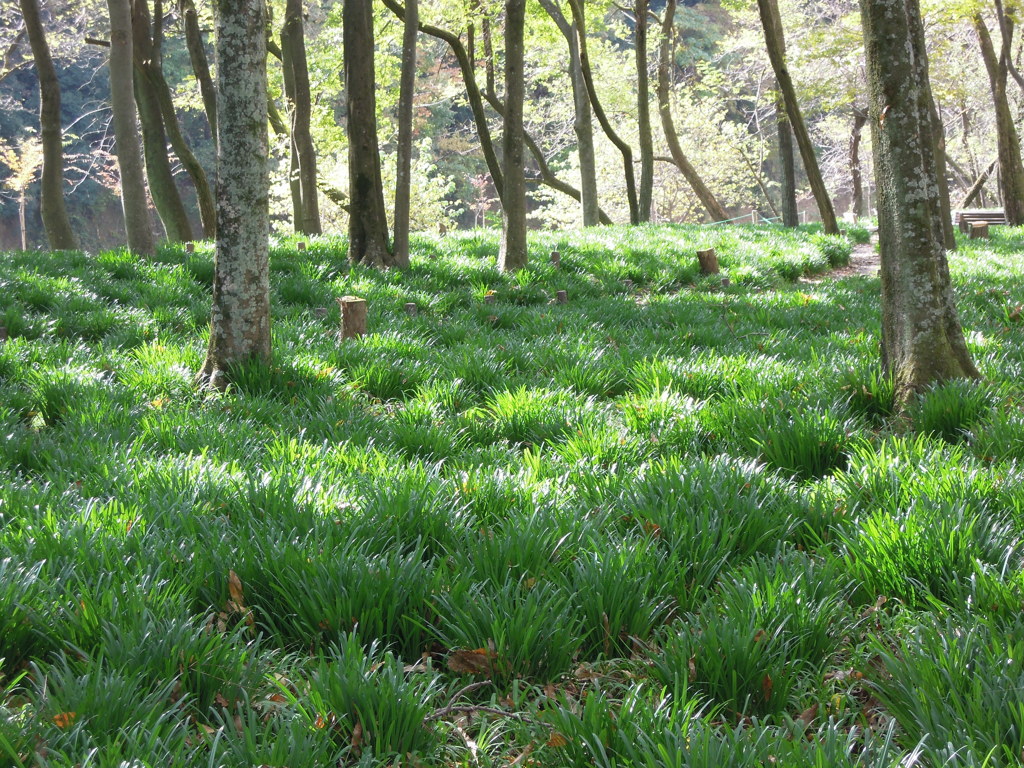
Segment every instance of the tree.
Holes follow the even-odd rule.
[[[107,0],[110,18],[110,84],[116,151],[121,180],[121,197],[129,249],[134,253],[146,256],[154,254],[155,247],[149,216],[141,150],[136,118],[133,78],[133,42],[130,0]]]
[[[794,85],[786,63],[785,40],[777,0],[758,0],[758,7],[764,33],[768,55],[785,105],[786,111],[822,221],[824,232],[836,235],[839,230],[833,206],[819,168],[814,147],[798,104]]]
[[[654,157],[653,137],[650,113],[650,93],[648,67],[648,0],[635,0],[634,9],[634,47],[637,77],[637,104],[638,138],[641,171],[638,197],[639,217],[640,222],[650,222],[653,199]]]
[[[343,17],[344,77],[346,93],[349,175],[349,257],[352,262],[377,267],[397,266],[388,242],[388,226],[382,186],[380,157],[377,136],[372,0],[344,0]]]
[[[502,234],[497,265],[501,271],[513,271],[524,268],[527,262],[526,199],[524,164],[523,106],[525,95],[524,72],[524,33],[526,0],[506,0],[505,37],[505,108],[502,145],[503,156],[504,192],[502,200]]]
[[[218,117],[217,236],[215,258],[210,341],[200,381],[216,389],[227,385],[231,367],[251,361],[269,362],[271,355],[269,268],[269,236],[266,50],[266,13],[264,0],[219,0],[216,16],[216,56],[218,76],[217,113]]]
[[[60,87],[39,13],[38,0],[21,0],[20,5],[35,63],[40,93],[40,129],[42,145],[42,170],[41,213],[50,249],[77,249],[77,244],[67,213],[64,201],[63,153]],[[24,209],[22,205],[22,222],[24,222]],[[24,203],[24,189],[22,189],[22,204]],[[26,238],[23,231],[23,245]]]
[[[954,302],[946,255],[938,170],[940,166],[922,22],[917,0],[861,0],[870,96],[870,108],[878,192],[879,232],[882,266],[882,362],[884,370],[893,376],[901,403],[936,381],[979,375],[967,349]]]
[[[404,21],[398,114],[397,168],[394,213],[394,228],[393,251],[396,262],[403,267],[409,265],[409,244],[413,114],[417,57],[417,41],[419,21],[418,0],[407,0]]]

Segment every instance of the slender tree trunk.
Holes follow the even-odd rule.
[[[217,135],[216,89],[213,82],[198,20],[198,16],[193,0],[178,0],[184,28],[187,49],[194,75],[198,83],[205,110],[214,141]]]
[[[579,49],[579,42],[575,25],[570,23],[553,0],[540,0],[540,4],[556,24],[569,46],[569,72],[573,95],[574,109],[574,131],[576,135],[581,178],[580,186],[583,223],[585,227],[595,226],[602,223],[596,176],[596,157],[594,145],[591,108],[582,72]]]
[[[280,52],[280,60],[282,64],[282,80],[289,125],[287,134],[289,138],[289,173],[288,178],[292,211],[293,230],[300,233],[301,223],[304,218],[302,187],[300,173],[299,153],[294,137],[296,113],[295,108],[296,91],[295,76],[295,69],[291,62],[292,49],[284,40],[285,36],[282,32],[282,46]]]
[[[860,156],[860,147],[862,130],[867,121],[867,112],[858,108],[854,108],[854,120],[851,132],[849,148],[849,156],[852,190],[852,210],[855,217],[860,218],[864,216],[862,170]]]
[[[72,250],[78,247],[67,213],[64,198],[63,154],[60,87],[39,13],[38,0],[19,0],[35,64],[40,91],[40,127],[43,155],[41,179],[41,213],[49,247],[54,250]]]
[[[505,35],[505,113],[503,123],[503,168],[505,184],[505,196],[503,200],[503,227],[498,259],[498,268],[502,271],[514,271],[525,267],[528,259],[526,215],[526,195],[524,165],[523,111],[525,95],[524,70],[524,33],[526,0],[506,0]]]
[[[661,123],[673,162],[683,175],[713,221],[724,221],[728,219],[728,214],[685,155],[681,147],[671,114],[671,104],[670,99],[674,33],[674,17],[677,5],[676,0],[668,0],[664,15],[659,55],[657,94]]]
[[[640,223],[640,212],[633,166],[633,150],[613,129],[599,100],[593,80],[586,43],[586,25],[581,0],[569,0],[571,10],[578,37],[582,75],[594,113],[606,135],[621,153],[623,159],[624,173],[631,224]]]
[[[780,90],[776,89],[776,115],[779,153],[782,170],[781,205],[783,226],[794,228],[799,225],[799,215],[797,203],[796,170],[792,130],[786,113],[784,101]]]
[[[787,114],[822,221],[824,232],[838,235],[839,229],[832,202],[823,181],[812,142],[797,101],[795,89],[786,62],[785,41],[780,17],[776,0],[758,0],[758,6],[764,31],[768,55],[784,100]]]
[[[27,196],[26,191],[23,187],[19,195],[19,222],[21,246],[22,251],[28,251],[26,207],[27,209]]]
[[[265,6],[263,0],[219,0],[216,21],[216,48],[219,89],[217,102],[218,124],[217,239],[215,259],[210,341],[201,379],[208,386],[223,388],[228,382],[231,368],[251,361],[270,362],[271,341],[268,240],[269,236],[267,104]]]
[[[979,175],[965,193],[958,207],[962,209],[971,205],[974,200],[980,196],[986,182],[996,167],[998,160],[995,160],[983,171]]]
[[[1022,161],[1019,136],[1013,118],[1007,93],[1008,73],[1014,27],[1012,20],[1008,19],[1001,23],[1002,39],[999,54],[995,51],[991,37],[981,14],[974,17],[974,25],[977,32],[984,62],[988,73],[996,120],[996,129],[999,163],[999,183],[1007,223],[1016,226],[1024,224],[1024,165]]]
[[[301,217],[295,221],[296,230],[308,236],[322,233],[318,202],[316,154],[310,130],[311,114],[311,97],[305,46],[302,10],[302,0],[287,0],[284,26],[281,37],[285,68],[289,70],[293,101],[292,142],[293,158],[297,158],[299,191],[301,198]]]
[[[401,267],[409,266],[409,245],[413,120],[417,58],[417,41],[419,21],[418,0],[407,0],[404,24],[398,112],[398,132],[396,188],[395,198],[393,252],[396,263]]]
[[[377,133],[372,0],[344,0],[343,18],[344,72],[347,103],[349,179],[349,254],[351,262],[378,267],[394,266],[394,260],[389,248],[387,220],[383,194]]]
[[[901,403],[938,380],[979,376],[968,351],[955,307],[944,244],[934,122],[922,23],[917,0],[860,0],[864,26],[878,194],[879,232],[882,266],[882,367],[894,377]]]
[[[641,172],[638,196],[639,218],[640,222],[650,222],[653,202],[654,152],[650,110],[650,94],[648,60],[648,0],[635,0],[634,6],[635,22],[635,56],[637,75],[637,94],[638,140]]]
[[[133,79],[133,44],[131,10],[129,0],[107,0],[111,26],[109,71],[116,152],[120,174],[121,196],[129,249],[136,254],[148,256],[155,252],[153,233],[150,224],[141,148],[136,119]]]

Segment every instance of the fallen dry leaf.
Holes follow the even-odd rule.
[[[769,674],[765,674],[762,680],[761,685],[765,700],[768,701],[771,697],[773,689],[773,682]]]
[[[492,669],[493,661],[495,654],[487,649],[481,648],[477,649],[457,649],[448,656],[447,665],[449,669],[457,674],[490,674]]]
[[[58,728],[63,729],[70,727],[73,724],[77,717],[77,713],[73,711],[64,712],[54,715],[52,719],[54,723]]]
[[[557,731],[553,731],[547,741],[545,746],[556,748],[560,748],[564,747],[569,743],[567,738]]]

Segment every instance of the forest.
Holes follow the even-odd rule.
[[[1019,0],[433,0],[4,0],[0,23],[0,768],[167,766],[549,767],[896,766],[996,768],[1024,763],[1024,178],[1019,135],[1024,99]]]

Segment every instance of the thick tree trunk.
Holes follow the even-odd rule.
[[[285,68],[290,71],[290,81],[293,89],[292,98],[293,117],[292,124],[292,146],[293,158],[297,158],[298,186],[301,199],[301,217],[295,221],[296,230],[307,235],[316,235],[322,232],[318,203],[316,155],[310,131],[311,113],[311,97],[305,46],[302,10],[302,0],[287,0],[284,25],[281,36]]]
[[[216,89],[213,82],[198,20],[198,16],[193,0],[178,0],[181,15],[184,28],[186,43],[192,69],[198,83],[205,110],[211,129],[211,133],[216,141],[217,134]]]
[[[637,94],[638,140],[641,172],[638,196],[639,218],[640,222],[647,222],[651,219],[653,200],[653,188],[654,150],[650,111],[650,94],[648,60],[648,0],[635,0],[634,6],[635,22],[635,56],[637,76]]]
[[[413,141],[413,114],[417,60],[417,41],[419,21],[418,0],[407,0],[404,24],[398,112],[398,125],[396,189],[395,197],[393,253],[397,266],[404,267],[409,265],[409,242],[411,195],[411,172]]]
[[[502,271],[514,271],[525,267],[528,261],[526,215],[526,196],[524,166],[523,110],[525,95],[524,70],[524,33],[526,0],[506,0],[505,38],[505,113],[503,123],[503,169],[505,184],[505,196],[503,200],[503,226],[497,266]]]
[[[833,206],[822,177],[813,145],[797,101],[795,89],[786,64],[785,41],[776,0],[758,0],[758,6],[764,31],[768,55],[784,100],[786,110],[819,212],[825,233],[838,234],[839,230]]]
[[[139,133],[137,127],[133,80],[133,44],[131,10],[129,0],[107,0],[111,27],[109,68],[116,155],[118,160],[122,203],[129,249],[134,253],[147,256],[156,252],[150,223]]]
[[[1012,20],[1007,18],[1001,23],[1002,39],[999,54],[995,51],[991,37],[981,14],[974,17],[974,25],[978,35],[983,60],[988,73],[996,120],[996,129],[999,163],[999,185],[1006,217],[1007,223],[1016,226],[1024,224],[1024,166],[1022,160],[1019,136],[1013,118],[1007,93],[1008,73],[1014,27]]]
[[[794,228],[799,225],[799,215],[797,203],[796,170],[792,130],[786,113],[784,101],[780,91],[776,88],[776,114],[779,154],[782,171],[781,199],[782,221],[784,226]]]
[[[43,155],[41,179],[41,213],[49,247],[54,250],[72,250],[78,247],[66,210],[64,198],[63,156],[60,87],[39,13],[38,0],[19,0],[35,64],[40,91],[40,127]]]
[[[685,155],[681,147],[671,114],[670,96],[674,33],[674,17],[677,5],[676,0],[668,0],[664,15],[659,55],[657,94],[661,123],[673,162],[682,174],[713,221],[724,221],[728,219],[728,214]]]
[[[922,24],[917,0],[861,0],[867,59],[876,172],[878,183],[879,234],[882,264],[882,367],[894,377],[902,403],[934,382],[953,378],[979,376],[967,348],[954,303],[945,250],[931,97]]]
[[[599,100],[593,80],[586,43],[586,24],[581,0],[569,0],[578,39],[582,75],[594,113],[605,134],[621,153],[623,159],[624,173],[631,224],[640,223],[640,211],[633,165],[633,150],[613,129]]]
[[[854,108],[854,120],[851,132],[849,147],[849,157],[852,191],[852,211],[855,217],[859,219],[864,216],[863,187],[860,153],[861,136],[863,128],[867,121],[867,112],[858,108]]]
[[[387,267],[396,265],[389,247],[387,220],[383,194],[377,133],[372,0],[344,0],[343,18],[344,76],[346,89],[349,175],[349,257],[352,262],[377,267]]]
[[[569,72],[572,89],[574,106],[574,131],[576,135],[581,178],[580,183],[580,199],[582,207],[584,227],[595,226],[602,223],[596,176],[596,156],[594,146],[592,119],[592,113],[582,72],[579,48],[579,42],[575,25],[570,23],[553,0],[540,0],[540,4],[556,24],[569,46]]]
[[[231,367],[251,361],[269,362],[271,355],[268,240],[269,234],[268,179],[266,160],[269,149],[267,133],[266,21],[264,0],[219,0],[216,21],[216,48],[219,89],[217,105],[218,119],[217,240],[215,259],[210,341],[201,378],[206,385],[221,388],[227,384]]]

